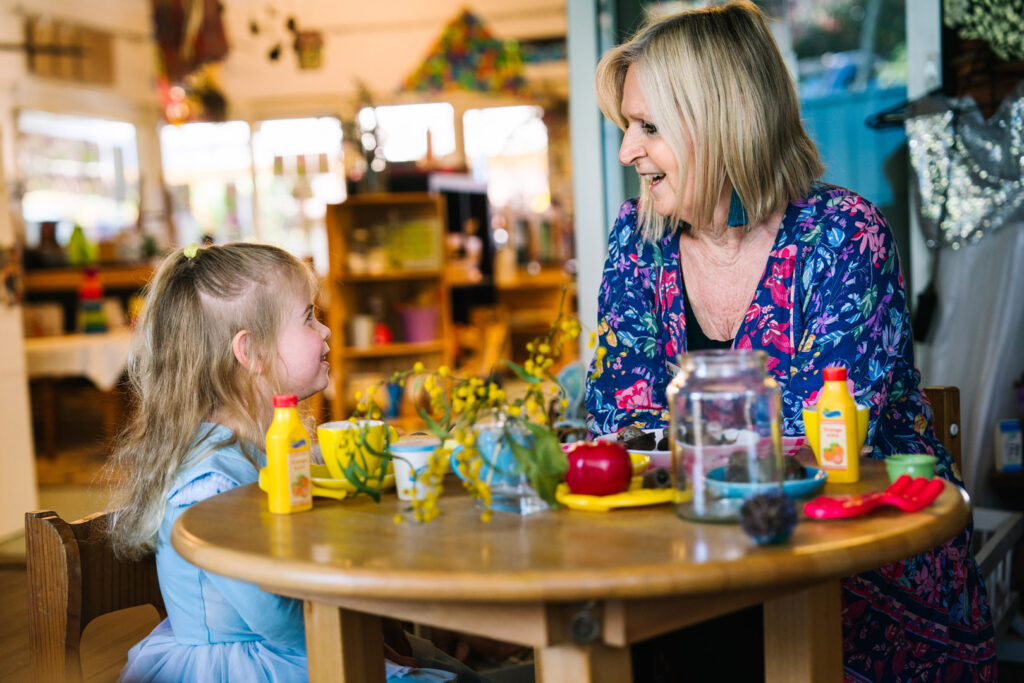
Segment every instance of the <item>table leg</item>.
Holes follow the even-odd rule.
[[[764,603],[764,638],[766,683],[775,683],[805,681],[810,683],[841,681],[843,676],[842,659],[841,595],[839,580],[830,580]]]
[[[380,617],[307,600],[304,604],[304,615],[310,683],[334,682],[349,683],[385,683],[384,644]]]
[[[535,667],[537,683],[563,683],[569,681],[576,683],[621,683],[632,680],[631,660],[629,647],[618,647],[597,643],[586,645],[564,644],[535,649]]]

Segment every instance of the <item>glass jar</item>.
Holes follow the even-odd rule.
[[[736,521],[745,494],[781,486],[783,478],[781,438],[781,395],[777,382],[766,373],[766,352],[749,350],[713,350],[683,354],[680,359],[680,371],[668,386],[667,395],[671,417],[670,427],[674,483],[683,492],[676,505],[677,514],[686,519],[701,521]]]

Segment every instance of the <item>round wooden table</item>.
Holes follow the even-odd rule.
[[[964,528],[971,516],[968,494],[949,483],[932,506],[914,515],[886,509],[843,521],[800,521],[786,545],[756,546],[737,525],[688,523],[676,517],[668,505],[603,513],[561,510],[524,517],[498,512],[485,524],[469,498],[454,487],[440,499],[441,516],[429,524],[393,521],[402,505],[391,492],[378,504],[364,496],[342,501],[317,499],[313,511],[281,516],[269,514],[265,494],[251,484],[197,503],[180,517],[172,532],[172,544],[184,558],[211,572],[255,583],[267,591],[304,600],[310,681],[384,681],[380,616],[473,633],[535,647],[538,681],[630,681],[629,644],[757,603],[764,603],[766,680],[773,681],[839,681],[842,677],[840,579],[927,550],[950,539]],[[826,485],[824,493],[831,495],[881,490],[889,484],[882,463],[870,460],[862,463],[862,481],[851,485]]]

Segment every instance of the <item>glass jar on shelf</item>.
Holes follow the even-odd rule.
[[[781,395],[777,382],[767,374],[765,363],[768,356],[763,351],[741,350],[711,350],[681,355],[679,372],[669,385],[667,395],[671,418],[670,428],[673,468],[676,486],[683,491],[675,508],[681,517],[697,521],[736,521],[745,494],[781,488],[783,477],[781,438]]]

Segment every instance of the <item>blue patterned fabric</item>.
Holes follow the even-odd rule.
[[[804,434],[801,408],[815,401],[822,384],[821,368],[833,365],[846,366],[858,402],[871,406],[868,440],[877,459],[893,453],[930,453],[938,456],[937,474],[960,485],[949,454],[934,436],[931,408],[919,387],[903,278],[891,231],[876,207],[849,190],[821,183],[807,197],[789,204],[752,302],[735,337],[733,348],[765,350],[768,371],[782,387],[784,434],[792,436]],[[969,529],[945,545],[918,556],[844,581],[843,602],[845,672],[848,680],[995,680],[995,652],[988,600],[971,552]],[[588,428],[593,435],[612,432],[628,424],[662,428],[670,419],[664,393],[673,373],[667,366],[687,350],[677,231],[652,244],[640,239],[635,199],[623,203],[612,231],[598,301],[598,344],[605,349],[603,360],[592,362],[587,387]]]

